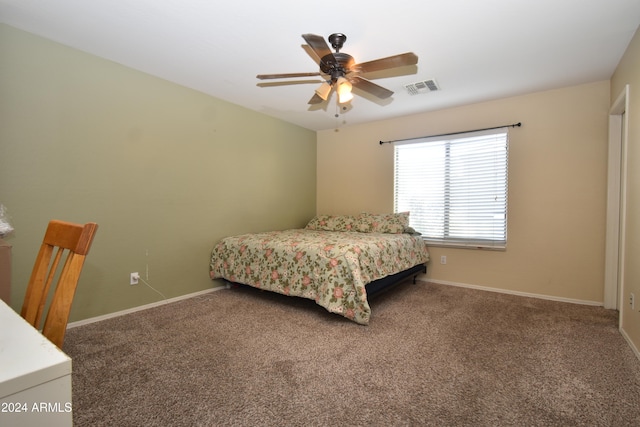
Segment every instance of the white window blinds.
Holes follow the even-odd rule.
[[[423,138],[395,143],[395,212],[410,211],[410,225],[420,232],[432,245],[505,248],[507,239],[508,140],[507,127],[485,131],[472,132],[442,137]]]

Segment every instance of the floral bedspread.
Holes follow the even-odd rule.
[[[210,275],[212,279],[220,278],[283,294],[311,299],[331,312],[339,314],[361,324],[368,324],[371,312],[367,299],[365,284],[429,261],[429,256],[426,245],[420,237],[402,234],[319,231],[306,229],[289,230],[240,235],[226,238],[216,244],[212,251],[210,267]]]

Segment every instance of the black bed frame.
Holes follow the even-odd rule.
[[[366,285],[367,295],[368,298],[373,297],[389,289],[402,282],[408,277],[413,276],[413,284],[415,284],[417,275],[421,273],[426,273],[427,269],[426,264],[420,264],[413,267],[395,274],[371,282]]]

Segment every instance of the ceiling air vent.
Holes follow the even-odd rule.
[[[414,95],[436,91],[440,90],[440,89],[437,83],[434,79],[429,79],[427,80],[421,81],[405,85],[405,87],[410,95]]]

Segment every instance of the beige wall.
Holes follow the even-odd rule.
[[[624,265],[621,316],[621,327],[635,347],[636,351],[640,352],[640,264],[638,260],[640,256],[640,90],[640,30],[638,30],[627,49],[611,80],[611,104],[623,90],[625,85],[629,85],[628,110],[626,111],[628,123],[627,183],[626,200],[627,210],[624,214],[627,219],[625,237],[625,256]],[[632,310],[628,303],[631,292],[635,294],[635,310]]]
[[[318,132],[318,172],[317,209],[319,214],[354,214],[362,211],[389,212],[393,211],[393,148],[391,144],[380,145],[377,141],[399,139],[503,125],[522,121],[523,127],[510,130],[508,246],[506,251],[431,248],[432,259],[426,275],[432,280],[478,286],[587,302],[602,303],[603,293],[609,81],[593,83],[394,119]],[[447,265],[439,264],[440,255],[447,255]],[[423,95],[427,104],[429,95]],[[356,99],[354,103],[367,101]]]
[[[13,275],[12,304],[19,309],[28,278],[48,220],[54,218],[80,222],[96,221],[100,227],[82,274],[70,320],[79,320],[158,301],[162,298],[144,285],[129,286],[129,272],[139,271],[144,279],[149,268],[149,283],[169,298],[217,286],[208,276],[208,257],[213,243],[225,235],[302,226],[315,214],[316,162],[316,133],[294,126],[12,28],[0,24],[0,201],[9,209],[16,232],[5,239],[13,246]]]

